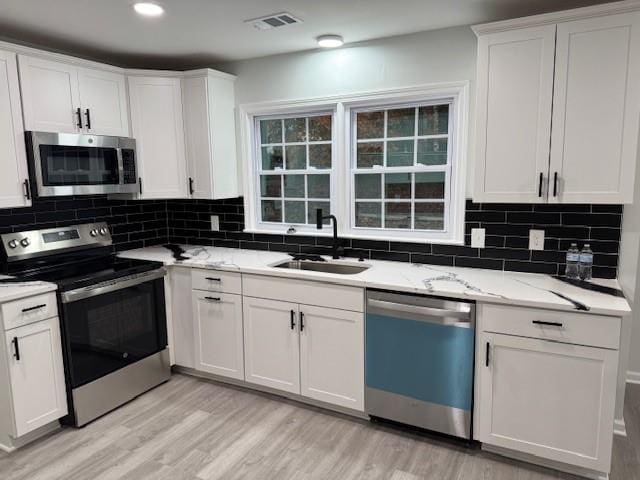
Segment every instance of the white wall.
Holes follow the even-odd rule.
[[[219,65],[220,69],[237,75],[236,90],[236,105],[260,102],[330,96],[445,82],[466,80],[470,82],[470,117],[472,120],[475,93],[476,37],[469,27],[456,27],[365,42],[332,50],[318,50],[273,56]],[[472,182],[467,181],[467,193]],[[468,178],[472,175],[470,167]],[[473,143],[469,138],[469,147]],[[242,179],[242,170],[238,173]]]

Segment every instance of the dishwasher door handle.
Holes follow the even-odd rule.
[[[423,321],[431,323],[448,324],[471,323],[471,307],[469,304],[469,311],[465,311],[442,309],[430,307],[411,305],[372,299],[368,299],[367,306],[376,309],[383,309],[387,311],[396,311],[401,312],[415,316],[414,320],[419,321]],[[447,319],[454,319],[459,320],[456,322],[448,322]]]

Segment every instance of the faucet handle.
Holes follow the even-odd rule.
[[[323,228],[323,211],[321,208],[317,208],[316,211],[316,215],[317,229],[320,230]]]

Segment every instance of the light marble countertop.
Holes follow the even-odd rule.
[[[12,282],[3,282],[2,280],[11,278],[11,277],[0,275],[0,303],[11,301],[57,290],[57,285],[52,283],[35,281],[33,282],[22,282],[18,283]]]
[[[349,285],[480,301],[482,302],[563,310],[584,310],[594,314],[624,316],[630,313],[629,304],[624,298],[579,287],[554,278],[548,275],[429,265],[373,260],[362,262],[352,259],[339,260],[338,262],[361,265],[370,265],[370,269],[358,274],[346,275],[275,268],[272,266],[292,258],[286,253],[202,246],[181,246],[185,260],[177,260],[169,249],[162,246],[156,246],[121,252],[120,257],[158,261],[168,265],[180,265],[246,273],[320,281],[336,284]],[[595,279],[590,283],[619,290],[620,286],[616,280]]]

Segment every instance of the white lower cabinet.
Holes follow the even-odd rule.
[[[5,331],[5,349],[8,366],[11,399],[14,421],[13,436],[18,438],[67,414],[67,406],[60,334],[58,318],[51,318]]]
[[[193,291],[193,309],[195,324],[196,367],[200,371],[237,379],[244,380],[243,335],[242,308],[242,296],[234,294],[215,293],[200,291]]]
[[[297,322],[298,314],[298,304],[281,301],[247,297],[243,298],[244,325],[245,365],[245,379],[249,382],[296,394],[300,394],[300,377],[299,356],[300,346]]]

